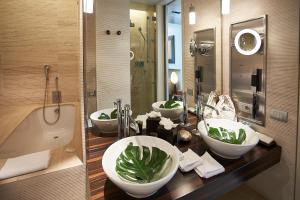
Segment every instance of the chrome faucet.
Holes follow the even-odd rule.
[[[200,120],[201,122],[202,116],[202,97],[199,95],[197,95],[196,104],[196,115],[199,123]]]
[[[123,127],[124,132],[123,137],[128,137],[130,134],[130,119],[129,121],[130,113],[130,105],[126,104],[124,107],[124,117],[123,121],[124,129]]]
[[[199,121],[203,120],[207,133],[209,132],[206,121],[204,114],[204,108],[207,107],[212,109],[216,111],[217,115],[221,114],[219,112],[219,110],[218,110],[214,107],[210,105],[202,103],[201,100],[201,98],[199,94],[197,97],[197,115],[198,121]]]
[[[115,103],[114,101],[114,106],[116,107],[117,111],[118,129],[118,139],[120,139],[131,136],[130,135],[130,128],[132,128],[138,135],[139,131],[139,127],[138,124],[131,116],[131,110],[130,105],[126,104],[124,107],[124,114],[123,112],[121,99],[116,99]]]
[[[219,112],[219,110],[218,110],[214,107],[210,105],[206,104],[202,102],[202,98],[199,94],[197,97],[197,104],[196,113],[199,121],[204,120],[204,108],[207,107],[212,109],[216,111],[217,115],[221,114]]]
[[[126,104],[124,107],[124,117],[123,121],[124,129],[123,128],[124,132],[123,137],[129,137],[130,135],[130,128],[132,128],[136,133],[137,135],[139,132],[139,128],[138,124],[131,116],[131,110],[130,105]]]
[[[183,95],[183,120],[184,124],[187,124],[188,111],[187,110],[187,105],[186,92],[184,92]]]
[[[116,99],[115,103],[114,101],[114,106],[116,107],[117,111],[118,129],[118,139],[122,139],[123,138],[122,129],[123,120],[122,119],[122,103],[121,99]]]

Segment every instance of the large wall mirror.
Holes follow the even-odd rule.
[[[143,0],[95,0],[93,12],[84,13],[84,59],[85,97],[86,119],[88,120],[91,114],[100,110],[114,107],[113,101],[121,97],[123,105],[129,103],[134,117],[151,111],[153,102],[164,101],[175,98],[180,101],[186,91],[189,107],[194,107],[197,94],[197,73],[201,73],[200,87],[201,95],[207,96],[212,91],[216,90],[221,91],[221,25],[220,4],[218,0],[204,2],[193,0],[184,1],[180,0],[167,1]],[[195,24],[189,24],[189,14],[191,3],[195,9]],[[190,55],[190,42],[192,38],[198,47],[196,55]]]

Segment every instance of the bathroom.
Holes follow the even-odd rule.
[[[0,2],[0,119],[0,200],[31,199],[152,199],[289,200],[300,200],[300,151],[299,56],[299,0],[148,0],[44,0],[30,1],[11,0]],[[125,149],[130,149],[144,155],[151,149],[151,161],[137,172]],[[155,151],[168,157],[159,162],[153,163]],[[230,135],[237,129],[235,141],[230,141],[226,134]],[[155,167],[161,169],[158,174],[146,174]],[[191,167],[185,165],[185,161],[191,163]]]

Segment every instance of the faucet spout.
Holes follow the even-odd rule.
[[[132,128],[136,133],[137,135],[139,132],[139,127],[136,121],[131,117],[131,112],[130,114],[131,110],[130,105],[126,104],[124,107],[124,121],[123,119],[124,123],[124,137],[129,137],[130,135],[130,128]]]
[[[208,107],[216,111],[217,115],[220,115],[219,111],[214,107],[210,105],[206,104],[203,104],[202,118],[205,126],[205,128],[208,134],[208,132],[209,132],[206,121],[204,114],[204,107]]]
[[[216,110],[217,115],[220,115],[219,110],[218,110],[214,107],[210,105],[206,104],[203,104],[203,107],[207,107],[214,110],[215,112]]]
[[[116,107],[117,111],[118,129],[118,139],[122,139],[123,138],[122,129],[123,120],[122,119],[122,103],[121,99],[116,99],[115,103],[114,101],[114,106]]]

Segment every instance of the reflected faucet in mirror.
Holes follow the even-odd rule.
[[[138,124],[132,117],[132,113],[131,108],[129,104],[124,105],[124,110],[122,107],[122,100],[117,98],[114,104],[117,110],[118,128],[118,139],[122,139],[123,138],[128,137],[131,135],[130,130],[131,129],[136,133],[134,134],[139,134],[140,132]]]

